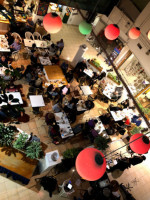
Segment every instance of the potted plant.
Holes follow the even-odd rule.
[[[25,145],[27,141],[28,137],[28,135],[24,133],[20,133],[19,136],[13,144],[13,147],[17,149],[22,150],[25,148]]]
[[[110,139],[106,139],[106,138],[100,135],[99,136],[95,138],[94,142],[96,146],[99,150],[106,150],[107,146],[108,148],[108,144],[110,141]]]
[[[36,141],[34,141],[30,142],[30,143],[27,147],[25,151],[27,157],[31,158],[32,159],[38,159],[40,157],[40,153],[42,153],[41,143]]]
[[[14,127],[12,126],[5,126],[4,124],[0,124],[0,146],[12,146],[12,143],[14,139],[15,131]]]

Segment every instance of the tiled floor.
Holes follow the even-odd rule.
[[[35,181],[35,177],[32,178],[30,183],[26,186],[22,186],[19,182],[11,180],[11,178],[7,178],[2,173],[0,176],[0,181],[1,185],[0,190],[0,200],[30,200],[34,199],[39,200],[46,200],[50,199],[48,192],[44,191],[43,188],[38,187]],[[66,144],[61,144],[57,146],[53,144],[48,136],[48,128],[45,124],[44,117],[39,118],[35,116],[32,112],[31,106],[25,108],[26,113],[30,115],[30,123],[23,123],[16,126],[28,133],[32,132],[40,138],[42,142],[48,145],[46,152],[58,149],[59,153],[61,154],[67,149],[73,147],[86,146],[89,141],[81,140],[71,140],[65,143]],[[134,196],[137,200],[150,200],[149,183],[150,174],[149,163],[150,158],[147,153],[147,160],[143,162],[143,163],[124,171],[124,173],[117,179],[121,184],[121,182],[125,183],[132,182],[135,178],[140,181],[136,184],[132,190],[131,190]],[[62,29],[59,33],[52,35],[52,40],[55,42],[62,38],[64,39],[65,47],[62,53],[61,58],[65,59],[69,57],[69,61],[73,61],[72,60],[81,44],[87,44],[88,48],[87,52],[85,53],[85,57],[90,58],[95,57],[97,53],[86,41],[84,36],[79,33],[78,28],[79,27],[67,25],[63,25]],[[77,122],[84,122],[88,119],[100,115],[109,105],[103,103],[96,100],[94,109],[91,110],[83,114],[78,116]],[[26,66],[31,62],[28,60],[22,60],[22,56],[17,62],[13,63],[13,66],[19,66],[22,64]],[[24,79],[20,81],[23,85],[23,94],[27,95],[28,86]],[[124,144],[120,141],[111,144],[110,149],[115,149]],[[43,110],[44,113],[51,109],[53,103],[49,102]],[[52,199],[65,199],[56,194],[55,194]],[[105,65],[103,57],[98,57],[101,61],[101,65]],[[110,173],[110,179],[114,179],[113,178]]]

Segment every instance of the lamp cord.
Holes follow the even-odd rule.
[[[121,149],[124,147],[125,147],[134,142],[146,135],[148,135],[150,132],[146,132],[148,133],[144,134],[141,136],[137,138],[130,142],[129,142],[126,144],[114,150],[107,154],[105,154],[103,158],[106,158],[108,156]]]

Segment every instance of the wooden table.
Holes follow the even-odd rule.
[[[67,85],[68,83],[62,71],[60,66],[58,65],[53,65],[49,66],[44,66],[43,72],[44,71],[47,81],[50,82],[50,83],[55,85],[55,83],[56,83],[60,84],[59,83],[63,85]]]
[[[0,147],[0,171],[2,172],[3,168],[5,173],[9,174],[8,173],[17,179],[27,184],[32,176],[39,161],[31,159],[27,158],[25,154],[20,152],[19,151],[14,149],[10,147]],[[10,155],[8,155],[8,152],[10,152]]]

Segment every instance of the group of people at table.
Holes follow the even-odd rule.
[[[72,97],[68,102],[65,97],[73,92],[70,91],[70,84],[75,76],[79,84],[81,78],[85,77],[87,83],[88,81],[89,86],[85,86],[92,89],[95,83],[99,82],[105,79],[107,75],[107,71],[97,72],[91,72],[88,68],[87,63],[85,60],[78,62],[74,69],[70,69],[67,63],[63,62],[60,66],[68,83],[68,84],[60,87],[56,87],[52,84],[49,84],[49,86],[43,90],[43,83],[45,79],[43,72],[43,66],[38,58],[39,57],[35,43],[31,48],[32,55],[30,56],[31,64],[27,66],[25,71],[23,65],[21,69],[20,67],[21,78],[25,77],[30,86],[29,89],[29,94],[34,92],[30,90],[38,89],[42,95],[46,94],[49,99],[54,100],[60,109],[59,112],[65,112],[66,116],[69,119],[68,124],[76,121],[76,116],[94,107],[94,99],[90,100],[87,98],[84,100],[77,98]],[[118,132],[123,135],[126,131],[126,128],[130,126],[131,123],[135,123],[139,127],[142,121],[142,120],[139,116],[133,115],[132,116],[129,108],[133,109],[133,106],[130,106],[128,100],[127,100],[120,103],[116,106],[110,105],[109,109],[107,114],[102,115],[95,119],[90,119],[89,122],[85,123],[84,126],[85,131],[83,131],[90,139],[93,143],[95,137],[96,137],[105,129],[107,133],[109,135],[115,134],[113,133]],[[109,91],[110,87],[107,85],[103,90],[103,94],[100,96],[105,96],[109,101],[113,102],[117,102],[120,98],[122,94],[123,87],[119,87],[115,86],[113,91]],[[50,134],[53,139],[59,135],[61,136],[65,134],[62,132],[62,128],[60,131],[58,124],[61,123],[56,121],[55,116],[49,118],[49,113],[46,115],[47,125],[52,126],[50,130]],[[59,64],[59,56],[63,50],[64,44],[62,39],[55,44],[52,44],[50,48],[54,50],[55,54],[50,60],[52,64]],[[19,39],[12,38],[11,34],[7,33],[6,36],[11,49],[14,50],[18,50],[22,47],[19,43]],[[5,55],[2,55],[0,59],[0,66],[3,67],[9,68],[8,61]],[[95,129],[97,123],[103,124],[101,126],[102,131],[98,131],[97,128]],[[7,116],[1,108],[0,114],[2,118],[6,118]],[[34,113],[37,114],[39,113],[39,109],[33,108]],[[64,135],[68,137],[72,135],[69,132]],[[66,100],[64,104],[63,103],[64,98]],[[112,94],[108,95],[108,91]],[[95,99],[98,97],[95,95]],[[100,100],[106,100],[101,98]],[[83,86],[79,87],[82,89]],[[121,115],[118,117],[119,113]],[[100,88],[100,84],[98,87]]]

